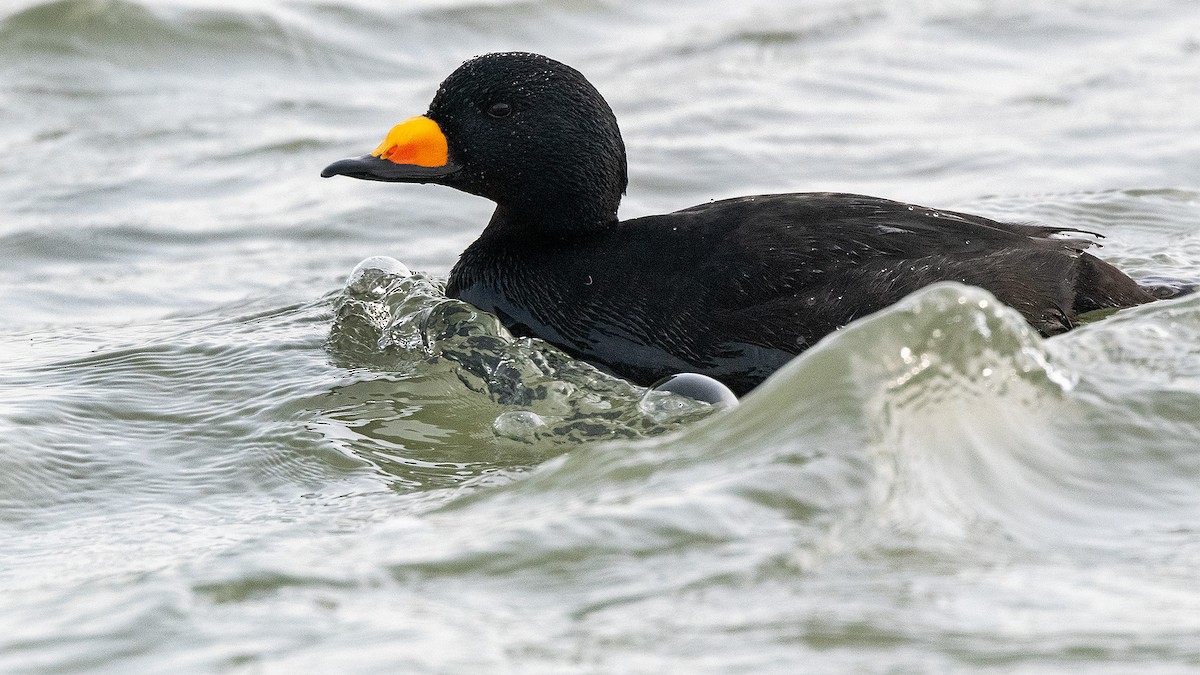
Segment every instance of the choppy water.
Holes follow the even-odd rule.
[[[394,122],[423,111],[438,82],[466,57],[503,48],[544,52],[586,72],[617,111],[630,153],[629,217],[744,193],[836,189],[1106,232],[1101,255],[1143,279],[1200,279],[1200,10],[1193,1],[863,0],[630,3],[604,0],[420,1],[15,0],[0,10],[0,672],[1115,672],[1200,669],[1200,299],[1194,296],[1127,311],[1046,341],[983,292],[953,285],[928,289],[825,340],[730,412],[642,392],[534,342],[513,340],[493,320],[441,295],[441,278],[488,217],[489,204],[446,189],[318,179],[326,162],[371,149]]]

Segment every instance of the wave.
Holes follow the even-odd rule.
[[[31,5],[0,20],[0,50],[32,60],[46,57],[100,59],[113,65],[143,70],[227,67],[232,63],[244,63],[253,68],[288,65],[296,76],[306,71],[341,71],[393,72],[397,65],[377,50],[358,48],[341,34],[334,23],[321,24],[321,16],[277,7],[257,7],[251,11],[212,7],[141,3],[130,0],[58,0]]]
[[[1130,344],[1129,327],[1145,326],[1147,313],[1177,324],[1183,315],[1190,335],[1200,339],[1200,302],[1193,298],[1134,310],[1135,317],[1080,328],[1074,337],[1043,340],[1014,312],[980,289],[945,283],[919,291],[899,305],[840,330],[792,362],[732,409],[656,438],[589,445],[549,461],[522,479],[454,501],[428,517],[429,542],[404,525],[404,553],[388,555],[398,573],[459,574],[466,570],[491,573],[557,566],[564,560],[619,554],[650,558],[693,547],[724,548],[733,568],[812,570],[831,557],[880,558],[945,555],[1002,562],[1048,549],[1086,550],[1109,546],[1114,529],[1164,526],[1200,514],[1200,491],[1195,490],[1194,426],[1162,427],[1162,414],[1140,415],[1125,396],[1106,401],[1096,386],[1110,374],[1092,372],[1104,358],[1113,369],[1140,368],[1133,380],[1147,382],[1147,368],[1110,352],[1116,343]],[[1176,411],[1200,409],[1200,380],[1195,365],[1184,372],[1198,385],[1172,391]],[[1150,455],[1140,444],[1152,429],[1160,453]],[[670,580],[681,591],[695,579]]]

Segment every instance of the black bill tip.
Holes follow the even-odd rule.
[[[365,180],[371,180],[389,182],[413,182],[418,183],[433,182],[457,172],[460,167],[451,161],[444,165],[431,167],[407,164],[399,164],[370,155],[339,160],[324,168],[321,173],[322,177],[327,178],[339,175]]]

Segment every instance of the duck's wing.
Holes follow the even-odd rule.
[[[670,215],[695,221],[700,230],[706,225],[725,227],[752,246],[769,245],[777,241],[802,243],[814,249],[877,252],[906,257],[919,257],[938,252],[963,256],[988,253],[1004,247],[1032,247],[1076,253],[1097,245],[1093,239],[1058,236],[1071,233],[1102,237],[1098,234],[1075,229],[1034,224],[1002,222],[980,216],[855,194],[833,193],[795,193],[743,197],[712,202],[682,210]]]
[[[1043,334],[1061,333],[1073,326],[1076,313],[1088,308],[1133,305],[1149,298],[1122,272],[1083,252],[1095,242],[1059,235],[1076,230],[1027,224],[1004,223],[982,217],[858,195],[830,193],[748,196],[699,206],[668,215],[707,241],[696,278],[726,281],[709,285],[709,304],[716,334],[738,325],[765,347],[800,351],[836,328],[892,304],[919,288],[940,281],[956,281],[985,288],[1026,317]]]

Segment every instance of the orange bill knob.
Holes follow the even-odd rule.
[[[324,178],[340,175],[358,179],[390,182],[455,184],[461,166],[450,159],[447,140],[437,123],[428,117],[416,116],[394,127],[372,154],[337,161],[326,167],[321,173]]]
[[[448,164],[448,149],[447,140],[436,122],[424,116],[415,116],[397,125],[390,130],[385,139],[371,154],[376,157],[398,164],[428,167],[440,167]]]

